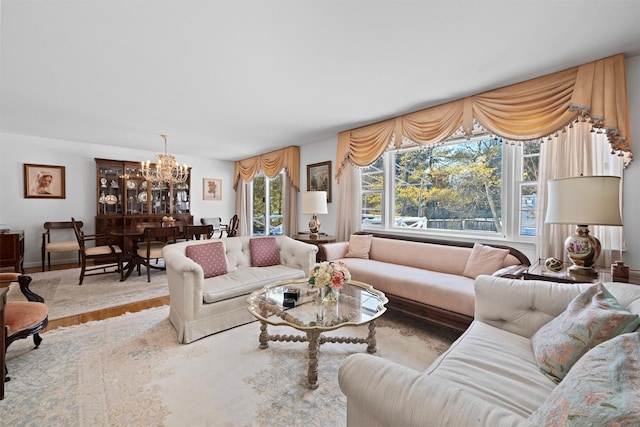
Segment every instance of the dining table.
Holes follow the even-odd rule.
[[[136,256],[136,250],[138,246],[138,243],[144,235],[144,229],[135,227],[125,227],[123,228],[115,228],[110,230],[110,234],[117,237],[121,237],[124,239],[123,246],[123,258],[124,265],[123,267],[124,273],[121,280],[126,280],[131,274],[137,265]]]

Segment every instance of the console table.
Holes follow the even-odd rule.
[[[593,276],[574,274],[570,273],[568,267],[572,264],[565,263],[562,270],[556,272],[548,270],[544,265],[544,260],[539,260],[529,267],[523,275],[523,280],[538,280],[551,281],[563,283],[588,283],[611,282],[615,281],[636,284],[640,284],[640,271],[636,270],[630,270],[628,278],[615,277],[611,275],[611,268],[595,268],[598,272],[598,276]]]
[[[12,230],[0,234],[0,267],[7,267],[12,266],[15,272],[23,273],[24,249],[24,230]]]

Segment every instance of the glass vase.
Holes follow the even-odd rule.
[[[339,297],[339,291],[328,285],[323,288],[322,295],[322,305],[329,306],[336,305]]]

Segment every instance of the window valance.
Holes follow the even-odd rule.
[[[275,177],[284,167],[288,176],[295,188],[299,191],[300,187],[299,181],[300,179],[300,150],[298,146],[292,146],[235,162],[234,173],[234,191],[237,187],[241,180],[246,181],[251,181],[255,175],[261,171],[269,178]]]
[[[626,64],[623,54],[614,56],[534,79],[415,112],[360,128],[342,132],[338,136],[336,179],[338,179],[347,161],[359,166],[366,166],[371,164],[390,147],[400,148],[404,137],[418,144],[430,144],[442,141],[461,129],[470,137],[475,120],[483,127],[497,136],[514,141],[522,141],[543,138],[555,133],[576,120],[589,121],[595,130],[606,133],[613,150],[631,156],[629,132],[626,78]]]

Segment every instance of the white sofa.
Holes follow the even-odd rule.
[[[214,333],[257,320],[248,312],[246,300],[249,294],[267,284],[282,280],[308,277],[311,268],[315,263],[318,248],[314,245],[304,243],[285,236],[275,236],[280,256],[280,264],[266,267],[251,267],[250,236],[241,236],[210,240],[188,241],[165,246],[163,252],[167,273],[170,296],[170,311],[169,318],[176,330],[179,343],[188,343]],[[186,255],[187,246],[206,244],[213,241],[223,242],[228,273],[205,279],[202,267]]]
[[[354,280],[362,281],[385,293],[389,301],[388,308],[403,312],[429,321],[461,331],[465,330],[474,319],[474,282],[476,275],[467,273],[467,267],[474,249],[474,243],[431,239],[410,240],[405,237],[390,236],[381,234],[372,234],[368,258],[347,257],[350,242],[339,242],[320,245],[323,259],[343,261],[349,269]],[[528,258],[519,251],[511,247],[496,245],[483,245],[486,249],[509,254],[496,265],[485,270],[484,274],[489,274],[506,277],[519,277],[530,264]]]
[[[529,416],[542,405],[557,385],[540,370],[535,360],[531,338],[538,329],[565,310],[569,302],[591,284],[562,284],[553,282],[516,280],[480,275],[475,281],[476,301],[475,320],[459,339],[424,372],[419,372],[375,356],[360,354],[349,355],[343,362],[339,371],[339,386],[347,398],[347,425],[352,426],[526,426],[530,425]],[[607,290],[617,299],[621,306],[633,313],[640,314],[640,286],[626,283],[603,283]],[[596,425],[587,420],[571,425]]]

